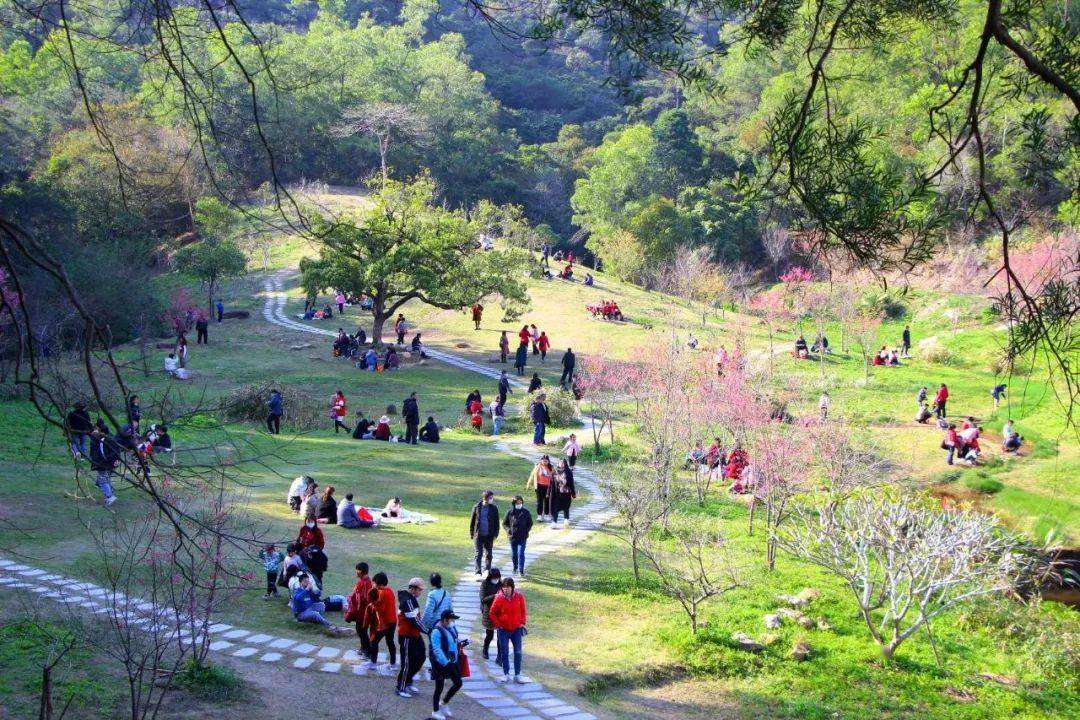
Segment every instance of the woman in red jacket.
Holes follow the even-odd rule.
[[[945,384],[941,383],[938,391],[935,397],[935,413],[937,418],[946,418],[946,402],[949,396],[948,390]]]
[[[301,551],[309,546],[314,545],[321,549],[325,549],[325,536],[313,517],[309,517],[301,528],[297,538],[296,543]]]
[[[537,346],[540,352],[541,358],[541,362],[545,361],[547,353],[550,347],[550,341],[546,333],[542,331],[537,341]]]
[[[369,604],[370,627],[374,628],[370,646],[370,668],[377,662],[377,657],[380,642],[385,638],[391,667],[397,666],[397,653],[394,641],[397,621],[397,605],[394,592],[388,587],[388,579],[385,573],[379,572],[373,576],[376,599]]]
[[[522,640],[527,631],[526,627],[527,617],[525,597],[515,590],[515,584],[513,578],[503,578],[500,591],[493,600],[489,612],[489,618],[497,633],[497,645],[503,671],[502,683],[510,681],[509,668],[509,647],[512,643],[514,654],[514,681],[518,683],[524,682],[521,676],[522,654]]]
[[[368,577],[369,567],[366,562],[360,562],[355,566],[357,578],[353,591],[348,598],[347,610],[344,615],[344,621],[349,622],[355,622],[362,653],[366,658],[371,656],[370,642],[371,636],[365,626],[365,620],[369,603],[369,596],[373,586],[372,580]]]

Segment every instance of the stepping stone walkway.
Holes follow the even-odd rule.
[[[211,651],[264,663],[288,662],[294,668],[307,669],[318,663],[320,672],[339,674],[350,668],[353,675],[368,675],[365,660],[355,650],[316,645],[247,630],[216,622],[205,629],[216,638],[208,645]],[[594,716],[544,691],[542,684],[523,677],[524,683],[497,684],[489,678],[501,676],[501,669],[493,663],[473,662],[473,677],[465,680],[462,692],[499,717],[517,720],[596,720]],[[78,604],[100,614],[113,612],[130,617],[136,608],[152,618],[170,616],[164,609],[140,598],[126,597],[123,593],[0,558],[0,586],[27,589],[66,603]],[[579,542],[614,516],[592,472],[579,465],[575,470],[575,482],[590,495],[590,501],[575,508],[575,519],[561,528],[541,527],[531,537],[526,559],[530,564],[547,554]],[[296,331],[334,337],[333,331],[316,328],[287,317],[280,273],[266,280],[266,301],[262,315],[268,322]],[[476,577],[471,566],[464,568],[453,590],[460,619],[457,626],[462,637],[468,637],[479,620]],[[470,372],[497,379],[501,370],[446,352],[427,349],[432,358]],[[496,442],[495,449],[535,464],[540,454],[530,447],[513,447],[505,442]],[[199,628],[198,622],[172,629],[179,641],[192,642],[191,624]],[[493,553],[493,564],[508,565],[509,549],[503,548]],[[385,676],[393,675],[382,656],[376,673]],[[153,625],[148,618],[129,621],[138,625]],[[513,376],[509,381],[518,388],[526,385]],[[418,682],[431,680],[425,671],[416,678]],[[104,606],[72,592],[103,600]],[[527,578],[520,578],[518,583],[527,584]]]

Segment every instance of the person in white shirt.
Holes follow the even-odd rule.
[[[299,513],[304,494],[305,487],[308,483],[308,476],[298,476],[291,484],[287,496],[287,501],[294,512]]]
[[[576,438],[576,434],[571,434],[563,448],[563,452],[571,468],[575,467],[577,457],[581,450],[581,447]]]
[[[492,419],[493,427],[493,436],[499,435],[505,416],[503,406],[500,397],[496,397],[489,405],[489,411]]]
[[[819,407],[821,419],[823,421],[827,420],[827,416],[830,405],[830,398],[827,392],[823,392],[819,399]]]
[[[179,366],[179,362],[174,353],[169,353],[167,357],[164,360],[164,370],[169,377],[176,377],[177,371]]]

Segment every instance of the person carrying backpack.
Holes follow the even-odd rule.
[[[444,720],[452,716],[448,706],[449,702],[463,685],[459,664],[459,646],[458,633],[453,621],[459,618],[450,608],[442,612],[430,635],[430,644],[429,659],[435,684],[433,696],[433,711],[430,717],[434,720]],[[442,698],[443,690],[448,679],[451,685]],[[460,641],[460,647],[468,646],[469,640]]]
[[[422,617],[422,623],[429,632],[438,624],[444,612],[453,610],[452,600],[447,590],[442,587],[442,579],[440,573],[434,572],[428,577],[432,588],[428,595]]]

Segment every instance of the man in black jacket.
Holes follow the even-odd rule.
[[[491,568],[493,544],[499,533],[500,518],[498,509],[493,501],[494,493],[490,490],[486,490],[482,495],[482,499],[473,508],[470,523],[470,532],[475,548],[475,571],[477,575],[481,575],[481,556],[485,556],[484,570]]]
[[[421,622],[421,611],[418,600],[424,589],[423,581],[419,578],[411,578],[407,589],[398,591],[398,616],[397,631],[401,663],[397,681],[397,696],[409,699],[419,692],[417,687],[413,684],[414,678],[423,665],[426,655],[423,637],[428,631]]]
[[[440,439],[440,433],[438,424],[434,420],[433,416],[429,416],[426,424],[420,429],[419,438],[422,441],[430,443],[439,443]]]
[[[534,436],[533,443],[536,445],[544,445],[545,441],[546,425],[550,423],[550,417],[546,402],[546,395],[542,394],[537,396],[530,409],[530,418],[534,425]]]
[[[84,458],[88,455],[86,447],[87,439],[93,428],[90,417],[83,402],[76,402],[73,410],[67,415],[67,427],[70,437],[70,448],[75,459]]]
[[[112,438],[96,429],[91,436],[90,458],[91,468],[96,472],[96,484],[103,493],[107,507],[112,505],[116,501],[111,482],[111,474],[120,463],[120,450]]]
[[[560,385],[565,387],[568,382],[572,382],[576,364],[576,358],[571,348],[568,348],[561,361],[563,367],[563,371],[559,380]]]
[[[405,424],[406,424],[405,443],[417,444],[418,438],[418,432],[420,417],[416,396],[416,392],[412,392],[408,398],[404,400],[402,408],[402,413]]]
[[[500,404],[505,404],[507,397],[507,395],[513,393],[505,370],[503,370],[498,384],[498,395]]]
[[[508,511],[503,523],[509,537],[513,567],[513,572],[525,576],[525,549],[527,540],[533,524],[533,519],[531,513],[524,505],[524,500],[520,495],[514,498],[512,509]]]

